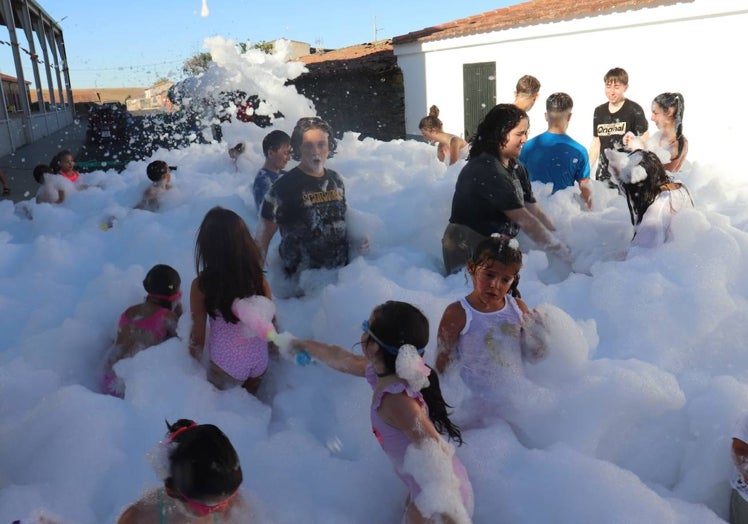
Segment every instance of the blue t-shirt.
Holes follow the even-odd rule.
[[[273,184],[284,172],[276,173],[261,167],[256,176],[253,185],[253,194],[257,209],[260,210],[265,196],[268,192]]]
[[[552,133],[547,131],[527,141],[522,148],[519,159],[526,168],[532,181],[538,181],[544,183],[553,183],[553,192],[572,186],[577,182],[590,177],[589,157],[586,148],[566,134]]]

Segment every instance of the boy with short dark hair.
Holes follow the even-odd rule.
[[[528,113],[534,105],[538,98],[541,85],[538,79],[531,75],[524,75],[517,82],[515,90],[515,98],[514,105]]]
[[[264,137],[262,145],[263,149],[263,153],[266,159],[262,168],[258,171],[253,184],[253,194],[257,209],[260,209],[265,196],[273,184],[284,172],[283,170],[289,161],[291,153],[291,139],[288,134],[280,130],[273,130]]]
[[[146,171],[148,178],[153,182],[151,186],[145,190],[140,202],[134,208],[141,209],[152,211],[157,211],[159,207],[159,198],[161,194],[171,188],[171,167],[165,161],[157,160],[149,164]]]
[[[547,97],[545,118],[548,123],[547,131],[529,140],[522,148],[519,159],[528,171],[531,180],[546,183],[553,183],[553,193],[578,183],[583,201],[590,209],[592,204],[589,176],[590,172],[587,150],[567,134],[573,107],[573,100],[567,93],[557,92]]]
[[[648,132],[648,123],[647,118],[641,106],[635,102],[625,98],[625,92],[628,87],[628,74],[624,69],[617,67],[608,71],[604,76],[605,92],[608,102],[602,104],[595,109],[593,121],[593,140],[589,150],[590,166],[594,166],[597,161],[596,180],[608,181],[610,187],[616,187],[610,180],[611,175],[608,171],[608,162],[606,156],[600,153],[606,149],[617,149],[624,145],[623,138],[626,133],[630,132],[637,136],[642,136],[645,142]]]

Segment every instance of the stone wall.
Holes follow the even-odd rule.
[[[388,49],[358,57],[343,59],[323,60],[306,64],[309,71],[293,81],[299,92],[314,102],[318,115],[332,125],[336,135],[341,136],[343,132],[350,131],[360,133],[362,137],[370,137],[385,141],[405,138],[404,96],[403,77],[392,50]]]

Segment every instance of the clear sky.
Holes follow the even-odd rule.
[[[491,10],[519,3],[519,0],[472,0],[468,2],[449,0],[320,0],[304,2],[293,0],[285,2],[234,0],[113,0],[37,0],[51,17],[59,21],[65,38],[73,88],[147,86],[160,77],[180,78],[182,62],[202,50],[203,37],[219,35],[239,41],[261,42],[282,38],[306,42],[318,47],[337,48],[375,40],[375,19],[378,39],[387,38]],[[0,71],[15,77],[11,48],[0,44]],[[0,40],[6,40],[4,29],[0,28]],[[31,80],[27,58],[24,69]],[[204,6],[208,11],[208,16],[202,16]]]

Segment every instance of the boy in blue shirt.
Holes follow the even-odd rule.
[[[291,140],[288,134],[279,130],[273,130],[264,137],[262,145],[264,155],[266,159],[262,168],[258,171],[253,184],[253,194],[257,209],[260,209],[265,196],[273,184],[284,172],[283,170],[289,161],[291,152]]]
[[[548,124],[548,130],[528,141],[523,147],[519,157],[520,162],[526,167],[531,180],[546,183],[553,183],[553,192],[572,186],[575,182],[579,184],[581,195],[588,208],[592,207],[590,176],[590,166],[586,148],[566,134],[572,113],[573,101],[568,94],[559,92],[550,95],[546,101],[546,110],[545,117]]]

